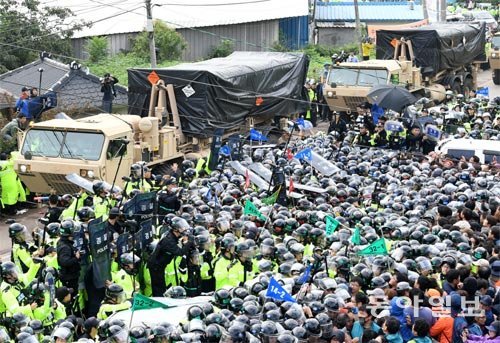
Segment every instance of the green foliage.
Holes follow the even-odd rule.
[[[103,59],[107,56],[108,42],[107,38],[105,37],[100,37],[96,36],[91,38],[87,41],[86,48],[89,55],[89,60],[92,62],[97,62]]]
[[[234,45],[233,41],[229,40],[222,40],[220,44],[217,46],[212,48],[212,49],[208,57],[209,58],[214,58],[225,57],[231,54],[234,50]]]
[[[286,38],[284,33],[280,29],[279,34],[279,39],[276,43],[275,41],[271,47],[272,51],[279,52],[286,52],[290,51],[287,46],[286,42]]]
[[[155,45],[157,49],[157,62],[173,60],[178,60],[187,46],[187,44],[182,36],[173,29],[169,27],[164,23],[160,21],[154,21],[154,27]],[[135,38],[132,51],[138,58],[149,59],[149,43],[148,32],[143,31]]]
[[[12,0],[0,0],[0,34],[0,45],[1,49],[0,60],[0,70],[11,70],[33,61],[39,55],[38,51],[45,51],[56,54],[71,56],[71,44],[69,39],[73,34],[74,31],[82,27],[86,23],[81,22],[63,25],[73,14],[70,9],[59,7],[43,7],[38,0],[26,0],[22,1]]]
[[[109,73],[117,77],[121,85],[127,86],[128,82],[127,68],[146,68],[150,67],[149,56],[146,58],[139,57],[132,53],[126,54],[122,53],[111,57],[107,57],[95,63],[87,63],[91,73],[102,77],[105,73]],[[181,63],[178,61],[164,61],[158,64],[158,67],[167,67]]]
[[[348,52],[353,51],[358,51],[358,47],[357,43],[350,43],[345,45],[339,46],[313,45],[309,45],[304,48],[303,51],[309,57],[310,61],[308,72],[308,78],[318,79],[319,75],[322,71],[325,63],[331,63],[331,56],[336,53],[338,54],[342,51]]]

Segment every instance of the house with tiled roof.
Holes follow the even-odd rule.
[[[48,57],[43,57],[23,66],[0,75],[0,89],[7,93],[16,97],[20,94],[23,87],[31,88],[35,87],[40,89],[42,94],[53,90],[57,95],[57,109],[61,111],[76,111],[99,112],[102,104],[102,96],[99,76],[91,74],[88,69],[82,67],[77,63],[66,64]],[[127,89],[119,85],[115,85],[117,96],[114,101],[114,106],[118,108],[120,105],[127,106]]]

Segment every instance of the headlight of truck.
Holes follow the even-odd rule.
[[[497,58],[497,54],[496,53],[492,53],[491,57],[492,55],[492,58]]]
[[[80,176],[83,177],[93,178],[95,175],[93,171],[92,170],[80,169]]]
[[[30,165],[20,165],[19,167],[19,171],[23,173],[25,173],[29,171],[30,171]]]
[[[328,91],[327,94],[328,97],[333,97],[333,95],[334,95],[332,91]]]

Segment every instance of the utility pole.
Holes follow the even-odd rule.
[[[422,0],[423,11],[424,19],[429,19],[427,5],[427,0]]]
[[[362,58],[362,47],[361,26],[359,14],[358,0],[354,0],[355,20],[355,24],[356,38],[358,42],[358,55],[361,60]]]
[[[157,65],[156,60],[156,52],[154,36],[154,29],[152,17],[152,9],[151,0],[145,0],[147,17],[147,29],[149,41],[150,56],[150,60],[151,68],[156,68]]]
[[[438,0],[440,1],[439,16],[439,21],[442,22],[446,22],[446,12],[447,4],[446,0]]]

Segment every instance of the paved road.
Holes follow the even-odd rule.
[[[479,73],[478,78],[478,86],[481,87],[489,87],[489,95],[490,99],[495,97],[500,96],[500,85],[494,85],[492,79],[492,74],[491,70],[486,70],[488,71],[483,71]]]
[[[8,225],[5,222],[5,218],[1,218],[0,225],[0,256],[4,260],[8,257],[8,253],[10,250],[11,245],[7,230]],[[490,94],[490,98],[500,96],[500,87],[493,84],[490,70],[486,71],[482,71],[478,76],[478,87],[489,87]],[[18,216],[13,217],[21,223],[25,225],[30,229],[34,228],[36,225],[36,219],[43,215],[45,212],[45,208],[30,209],[28,213]],[[326,123],[320,123],[320,129],[326,128]]]

